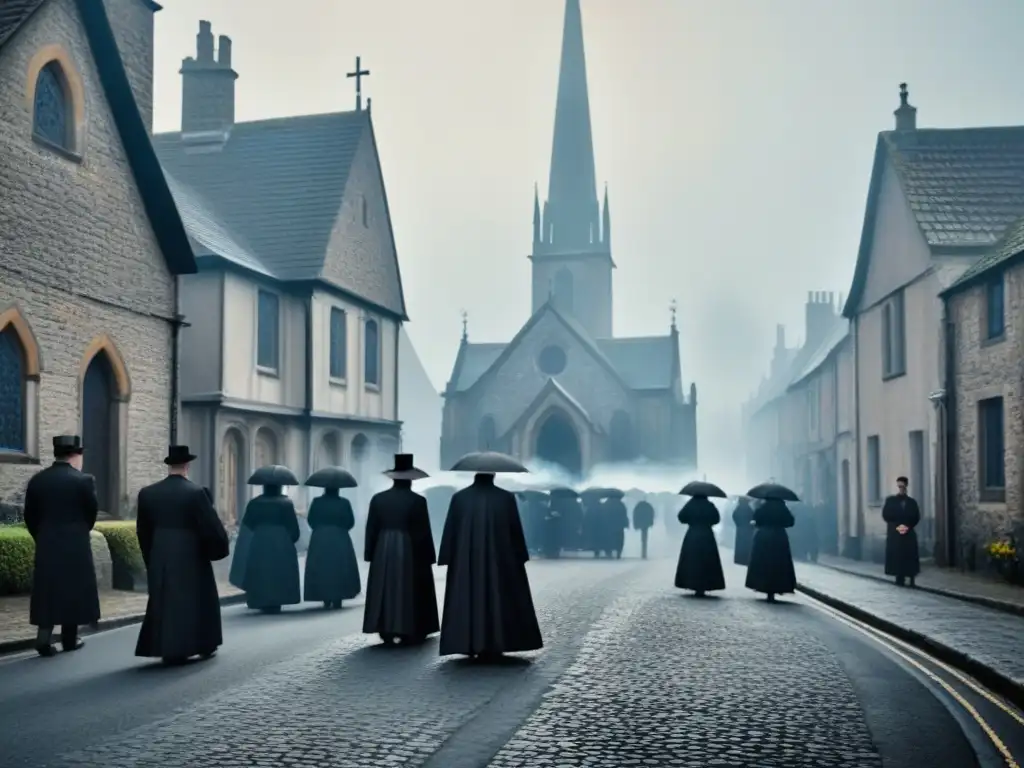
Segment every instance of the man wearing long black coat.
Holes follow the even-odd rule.
[[[78,634],[78,626],[99,622],[100,607],[89,533],[97,520],[98,506],[94,477],[81,472],[83,448],[80,436],[65,435],[53,438],[54,463],[31,478],[25,491],[24,522],[35,543],[35,556],[30,608],[30,623],[38,628],[36,650],[41,656],[53,656],[56,652],[51,640],[54,626],[61,625],[61,644],[65,651],[77,650],[85,644]]]
[[[919,551],[915,528],[920,521],[921,515],[917,501],[907,494],[908,479],[902,476],[897,479],[897,494],[888,497],[885,501],[882,512],[882,516],[887,525],[885,557],[885,573],[895,577],[897,585],[904,585],[908,578],[911,586],[915,586],[915,579],[920,570]]]
[[[189,464],[196,458],[186,446],[171,446],[165,461],[169,469],[169,475],[159,482],[141,489],[138,495],[137,534],[147,573],[149,597],[135,652],[136,656],[160,658],[169,663],[180,663],[193,656],[212,657],[223,642],[219,596],[211,562],[228,557],[229,551],[228,535],[212,504],[208,491],[188,479]]]
[[[482,473],[475,476],[473,484],[459,491],[453,496],[441,542],[438,563],[448,566],[440,642],[440,655],[460,654],[473,657],[492,658],[504,653],[530,651],[543,647],[525,566],[529,556],[514,497],[510,492],[494,485],[494,474]]]

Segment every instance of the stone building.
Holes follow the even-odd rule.
[[[1006,233],[1002,241],[943,292],[946,310],[945,341],[949,354],[945,390],[949,429],[946,454],[952,550],[970,563],[981,563],[983,547],[995,539],[1014,533],[1024,543],[1024,512],[1022,506],[1024,447],[1024,398],[1021,387],[1024,380],[1024,218]]]
[[[509,452],[524,460],[539,459],[561,466],[573,474],[585,474],[596,464],[640,460],[696,465],[696,387],[692,384],[686,397],[681,372],[678,334],[674,320],[667,334],[636,338],[613,336],[611,220],[606,190],[603,211],[598,202],[581,18],[579,0],[567,0],[564,26],[548,196],[542,211],[536,192],[534,197],[532,265],[532,316],[509,343],[472,343],[465,332],[446,388],[441,443],[442,463],[449,465],[466,452],[487,448]]]
[[[231,59],[231,39],[221,35],[216,47],[210,22],[199,24],[196,55],[183,60],[182,130],[153,136],[153,143],[195,249],[199,272],[182,280],[182,307],[191,325],[182,331],[181,363],[183,432],[200,457],[193,471],[198,481],[212,488],[225,523],[234,525],[252,489],[245,484],[254,467],[277,463],[288,465],[301,479],[321,466],[345,464],[366,485],[400,447],[398,378],[400,329],[407,317],[387,198],[370,109],[242,122],[235,121],[235,73]],[[305,488],[294,492],[300,509],[307,500]]]
[[[176,276],[195,272],[196,264],[180,218],[150,143],[154,3],[143,0],[8,0],[0,5],[0,243],[0,501],[19,504],[27,478],[50,459],[50,435],[67,432],[81,433],[86,448],[85,469],[95,476],[101,509],[112,516],[126,513],[136,489],[160,477],[167,444],[175,438],[175,360],[180,311]]]

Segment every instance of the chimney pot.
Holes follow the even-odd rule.
[[[916,115],[917,109],[909,104],[909,91],[906,83],[901,83],[899,87],[900,105],[894,112],[896,120],[896,131],[911,131],[916,130]]]
[[[197,37],[197,60],[200,62],[209,63],[214,61],[214,43],[211,22],[207,21],[200,21],[199,30]]]
[[[218,62],[222,67],[231,68],[232,44],[231,38],[225,35],[220,35],[218,41]]]

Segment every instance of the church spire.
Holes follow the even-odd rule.
[[[534,207],[533,214],[533,242],[536,247],[541,241],[541,218],[539,198],[539,194],[536,183],[535,185]]]
[[[604,189],[603,211],[602,224],[602,230],[601,241],[605,246],[610,248],[610,230],[611,230],[609,201],[608,192],[608,187],[606,182]]]
[[[598,208],[595,167],[580,5],[579,0],[566,0],[560,68],[548,193],[554,246],[558,249],[591,249],[598,226]]]

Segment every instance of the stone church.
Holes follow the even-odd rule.
[[[585,475],[597,464],[643,461],[695,466],[697,459],[696,430],[696,387],[691,383],[687,397],[682,382],[678,332],[674,320],[667,334],[644,337],[615,337],[613,331],[611,216],[606,189],[602,208],[598,203],[581,15],[579,0],[566,0],[565,14],[548,196],[542,210],[535,191],[533,217],[532,278],[532,315],[512,340],[506,343],[471,343],[465,329],[444,397],[441,452],[443,465],[450,466],[462,453],[489,448],[509,453],[525,461],[540,460],[562,466],[573,475]]]

